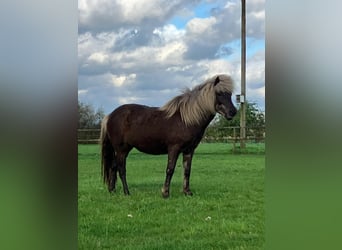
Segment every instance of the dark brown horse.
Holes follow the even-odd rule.
[[[184,177],[183,192],[187,195],[192,195],[189,185],[192,158],[195,150],[201,140],[206,128],[215,116],[216,112],[222,115],[229,120],[233,118],[237,112],[231,100],[233,88],[233,81],[228,75],[216,75],[202,84],[197,86],[191,90],[187,89],[184,93],[172,99],[161,108],[151,107],[135,104],[129,104],[120,106],[103,119],[101,131],[102,159],[102,173],[105,184],[107,183],[109,192],[115,191],[115,186],[118,172],[123,185],[124,194],[128,195],[129,193],[126,177],[126,158],[133,147],[137,148],[139,151],[150,154],[168,154],[168,159],[166,173],[166,179],[162,191],[163,197],[168,197],[171,180],[179,154],[183,154]]]

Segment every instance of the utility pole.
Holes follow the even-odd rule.
[[[245,142],[246,138],[246,29],[245,0],[241,0],[241,86],[240,107],[240,148],[244,150],[246,146]]]

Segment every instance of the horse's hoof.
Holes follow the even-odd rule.
[[[163,187],[162,189],[162,194],[163,198],[168,198],[169,196],[169,191],[165,191]]]
[[[108,184],[108,190],[111,194],[111,192],[115,192],[116,191],[116,187],[115,183],[111,182]]]
[[[187,191],[183,191],[186,196],[191,196],[194,194],[189,190]]]
[[[162,193],[163,198],[169,198],[169,193]]]

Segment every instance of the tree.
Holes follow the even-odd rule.
[[[240,113],[241,112],[237,112],[236,116],[230,121],[220,115],[215,117],[214,121],[210,125],[207,129],[205,136],[209,138],[220,138],[228,136],[235,136],[239,137],[239,131],[235,130],[235,135],[234,134],[234,130],[232,129],[227,130],[227,127],[240,127]],[[265,113],[261,112],[255,103],[250,103],[246,102],[246,122],[247,132],[246,130],[247,137],[250,136],[257,138],[261,138],[263,136],[265,124]],[[238,110],[240,111],[240,106]]]
[[[84,129],[85,128],[100,128],[101,126],[101,122],[104,116],[105,116],[104,112],[102,108],[100,108],[95,111],[93,107],[89,104],[85,104],[81,102],[78,102],[78,111],[79,115],[78,128]]]
[[[246,102],[246,127],[264,127],[265,125],[265,114],[259,110],[259,109],[256,104],[257,103],[252,103]],[[234,118],[230,121],[221,116],[218,117],[212,125],[212,126],[219,127],[223,127],[234,126],[239,127],[240,125],[240,112],[238,112]]]

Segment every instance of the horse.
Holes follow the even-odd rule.
[[[168,158],[166,172],[166,178],[162,190],[162,197],[167,198],[170,194],[170,184],[178,157],[182,152],[183,158],[184,177],[183,184],[183,193],[186,195],[193,195],[190,189],[190,178],[192,159],[196,148],[200,142],[207,127],[214,117],[217,112],[222,115],[229,121],[236,115],[237,111],[231,99],[234,86],[233,80],[229,75],[221,74],[212,77],[191,89],[187,88],[179,95],[170,100],[163,107],[152,107],[136,104],[125,104],[120,106],[111,113],[103,118],[101,126],[100,144],[101,146],[101,170],[104,184],[107,184],[109,193],[115,191],[118,171],[123,187],[124,195],[130,195],[126,179],[126,159],[130,151],[134,148],[144,153],[156,155],[163,154],[167,154]]]

